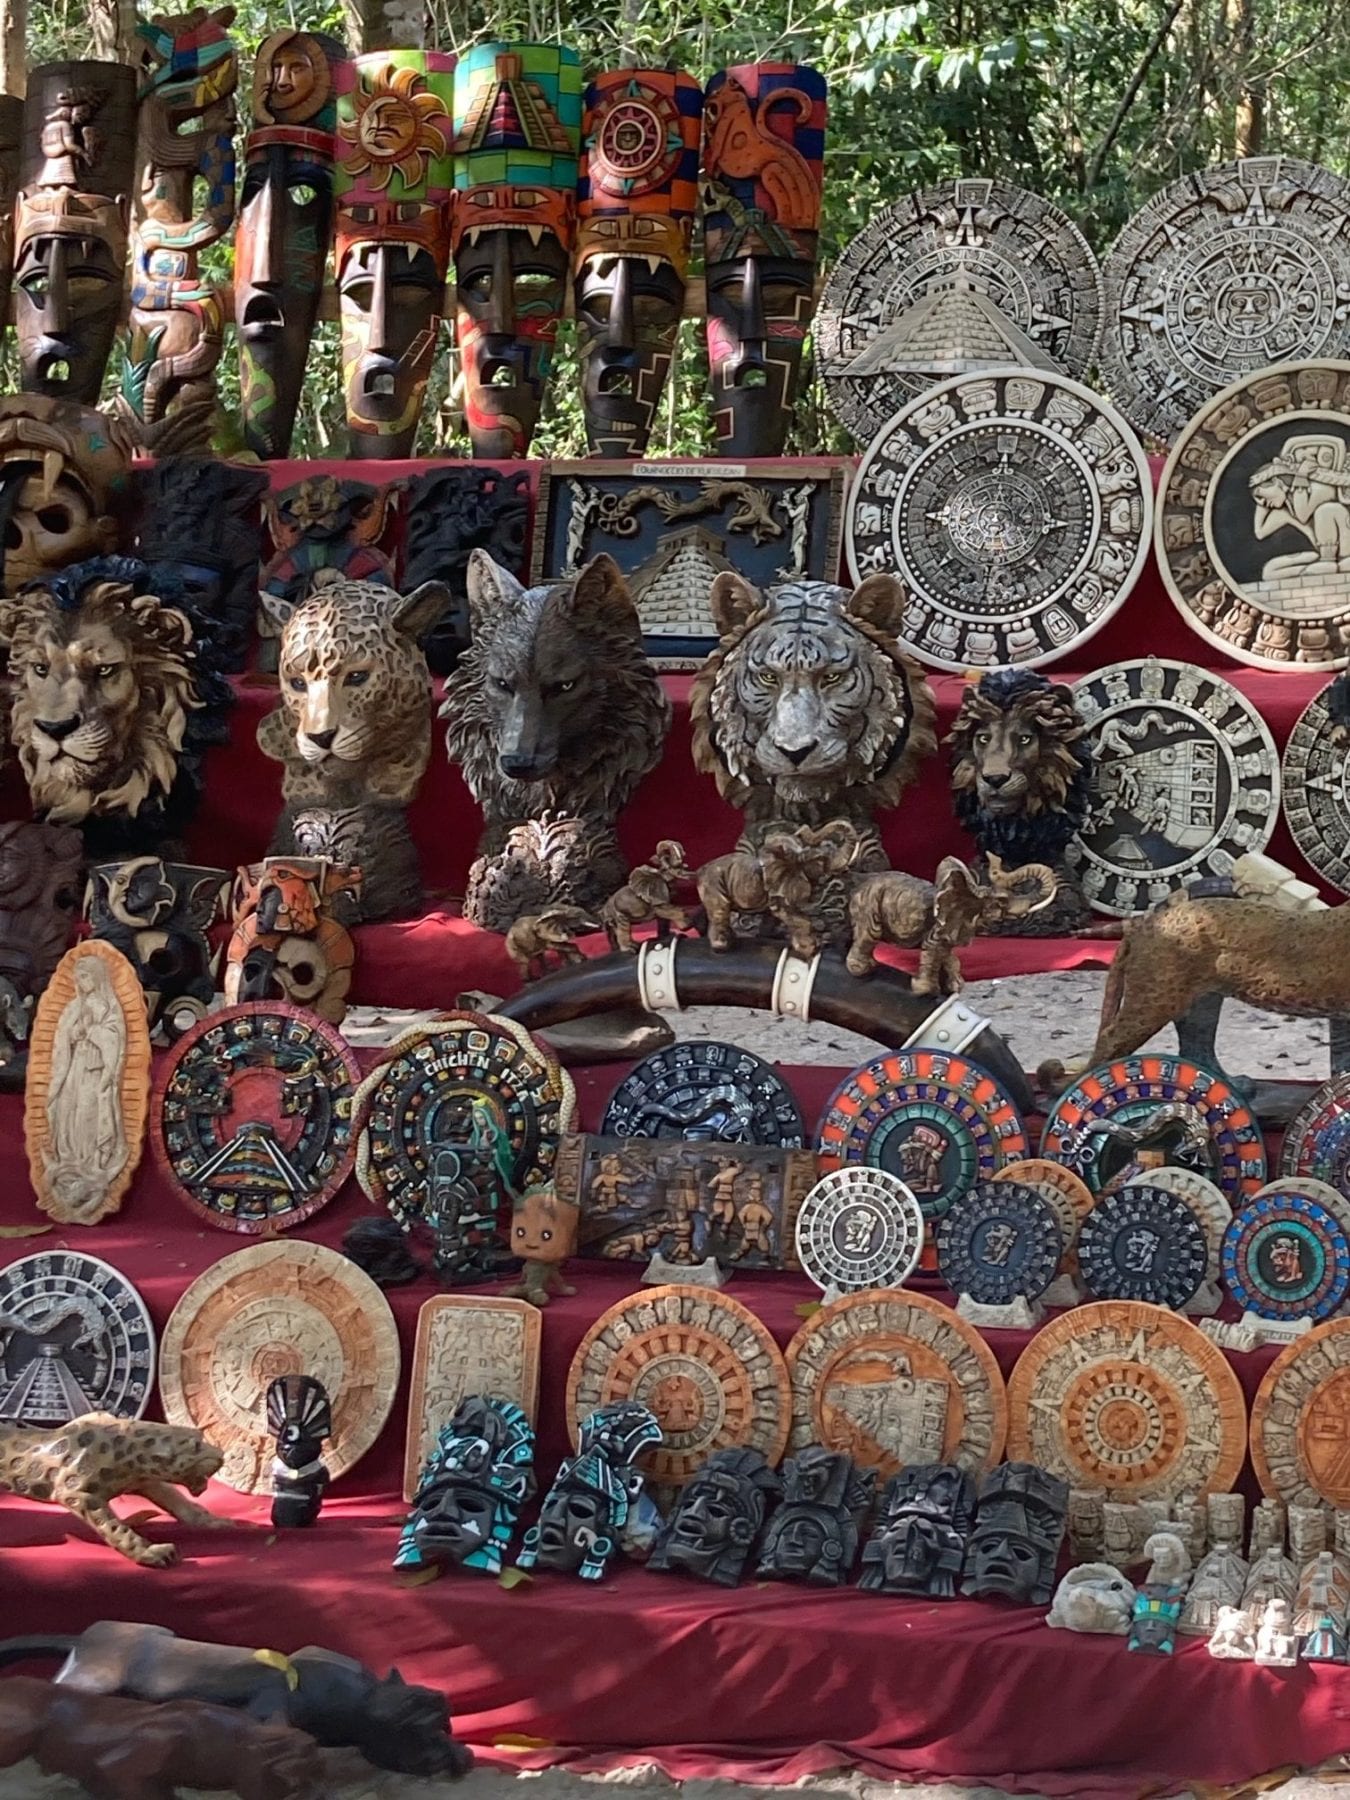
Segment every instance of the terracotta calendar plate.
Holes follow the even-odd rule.
[[[1281,1351],[1264,1376],[1251,1407],[1250,1445],[1253,1468],[1263,1492],[1290,1505],[1350,1507],[1350,1319],[1336,1319],[1316,1327]]]

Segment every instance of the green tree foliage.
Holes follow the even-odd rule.
[[[1241,153],[1286,151],[1346,172],[1350,127],[1350,8],[1334,0],[931,0],[876,9],[853,0],[759,0],[751,8],[725,0],[509,1],[489,7],[474,0],[429,0],[430,44],[461,51],[483,38],[538,37],[576,45],[588,72],[623,65],[680,66],[702,79],[730,63],[772,59],[808,61],[826,73],[832,88],[821,259],[824,268],[867,219],[913,186],[957,175],[991,174],[1026,185],[1062,204],[1102,253],[1124,221],[1155,189],[1195,168]],[[710,449],[700,323],[689,319],[654,454],[697,455]],[[335,325],[323,325],[314,349],[295,453],[332,456],[343,444]],[[258,41],[285,22],[342,31],[338,0],[239,0],[234,30],[245,68]],[[570,327],[564,327],[553,390],[534,447],[540,455],[579,455],[584,445]],[[89,54],[89,20],[82,0],[31,0],[30,60]],[[421,449],[466,450],[447,396],[452,372],[449,356],[441,358],[429,398]],[[802,453],[849,448],[810,383],[789,448]],[[232,355],[227,351],[220,384],[227,412],[238,395]],[[215,258],[213,273],[228,275],[228,248]]]

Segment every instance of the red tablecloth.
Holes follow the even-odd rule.
[[[242,1523],[233,1532],[196,1532],[157,1520],[152,1532],[180,1543],[185,1560],[168,1573],[135,1569],[55,1509],[0,1498],[0,1595],[7,1633],[72,1632],[101,1617],[142,1618],[190,1634],[288,1650],[317,1641],[449,1691],[462,1735],[486,1753],[534,1766],[560,1760],[581,1768],[655,1759],[674,1777],[731,1776],[768,1783],[851,1763],[876,1774],[992,1781],[1012,1789],[1121,1799],[1194,1782],[1233,1783],[1279,1765],[1316,1763],[1349,1746],[1350,1671],[1304,1665],[1289,1673],[1213,1661],[1196,1642],[1168,1662],[1126,1655],[1123,1642],[1049,1631],[1039,1613],[968,1601],[941,1604],[750,1583],[730,1593],[625,1567],[595,1586],[543,1575],[512,1590],[461,1573],[417,1589],[398,1586],[388,1568],[396,1536],[410,1353],[417,1310],[434,1289],[427,1279],[390,1295],[406,1360],[389,1425],[371,1453],[334,1489],[314,1532],[273,1535],[265,1504],[212,1484],[208,1504]],[[0,1263],[67,1242],[120,1267],[143,1292],[159,1329],[191,1278],[248,1240],[203,1227],[169,1194],[147,1154],[122,1212],[96,1229],[0,1243]],[[563,1425],[566,1374],[576,1345],[599,1311],[638,1285],[639,1267],[574,1263],[579,1292],[544,1312],[538,1470],[545,1486],[566,1446]],[[731,1288],[786,1345],[815,1291],[800,1275],[739,1275]],[[31,1220],[17,1098],[0,1098],[0,1222]],[[352,1183],[304,1232],[333,1245],[367,1204]],[[839,1071],[788,1070],[809,1121],[815,1118]],[[622,1067],[581,1073],[583,1120],[592,1127]],[[1006,1375],[1030,1334],[991,1331],[989,1341]],[[1234,1358],[1249,1400],[1273,1352]]]

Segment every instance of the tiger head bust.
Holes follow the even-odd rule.
[[[282,705],[260,725],[257,739],[266,753],[285,764],[284,790],[286,799],[342,806],[368,801],[402,805],[411,801],[429,759],[431,731],[431,681],[421,641],[451,602],[445,586],[429,581],[406,596],[378,582],[338,578],[315,588],[299,603],[264,592],[259,599],[281,633],[279,672]]]
[[[1084,739],[1087,727],[1076,706],[1071,688],[1026,669],[1000,669],[987,673],[964,694],[947,741],[952,754],[951,786],[957,817],[984,854],[996,854],[1014,866],[1034,861],[1053,861],[1081,827],[1088,811],[1091,756]]]
[[[914,778],[921,760],[936,750],[934,697],[922,671],[895,641],[907,597],[899,581],[889,574],[872,575],[853,591],[821,581],[790,582],[762,594],[735,572],[722,572],[713,581],[709,602],[722,641],[695,678],[691,700],[695,766],[715,777],[721,795],[744,810],[748,836],[758,838],[767,824],[816,825],[847,818],[870,831],[876,811],[893,806]],[[876,842],[870,866],[886,866]]]
[[[193,630],[187,615],[148,590],[149,570],[134,558],[96,558],[42,578],[0,605],[0,639],[9,647],[10,737],[18,751],[35,812],[50,822],[82,824],[93,818],[117,815],[134,819],[173,789],[191,716],[200,706]]]

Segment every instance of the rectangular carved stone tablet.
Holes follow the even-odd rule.
[[[420,1309],[413,1361],[405,1456],[403,1499],[413,1500],[420,1472],[439,1432],[465,1397],[480,1394],[517,1403],[534,1425],[537,1413],[541,1324],[538,1310],[523,1300],[452,1294],[432,1297]]]
[[[559,1198],[580,1206],[579,1254],[646,1261],[657,1252],[670,1264],[693,1265],[712,1255],[725,1270],[797,1267],[794,1232],[798,1208],[818,1173],[815,1153],[806,1150],[674,1139],[610,1138],[581,1134],[563,1138],[553,1173]]]

